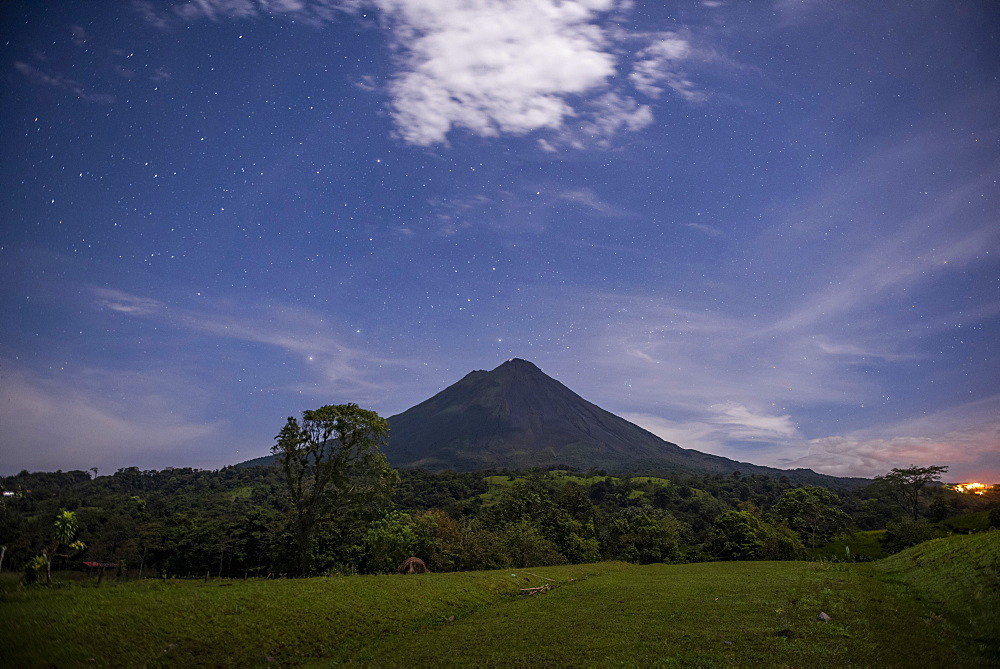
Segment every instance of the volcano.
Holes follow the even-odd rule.
[[[808,470],[782,470],[748,464],[680,447],[587,401],[530,362],[514,358],[489,371],[474,371],[419,405],[389,418],[390,438],[386,454],[393,466],[437,470],[475,471],[492,468],[520,469],[543,468],[603,469],[612,472],[704,473],[786,475],[794,479],[836,480]]]

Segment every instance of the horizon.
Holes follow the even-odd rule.
[[[511,0],[507,2],[322,0],[270,3],[170,0],[41,4],[17,0],[2,9],[9,35],[2,61],[5,218],[0,240],[0,471],[189,467],[212,469],[266,454],[286,417],[326,404],[356,403],[388,417],[402,412],[492,361],[522,357],[593,403],[681,447],[770,467],[867,478],[912,464],[947,464],[957,481],[1000,480],[1000,219],[1000,148],[997,7],[932,0],[923,4],[808,1]]]

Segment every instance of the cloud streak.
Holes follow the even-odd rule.
[[[34,84],[67,91],[79,99],[88,102],[99,104],[110,104],[116,101],[115,95],[100,93],[94,93],[89,91],[77,81],[58,75],[49,74],[25,62],[16,61],[12,67]]]
[[[271,346],[297,358],[305,371],[308,380],[296,383],[292,389],[310,394],[323,393],[339,393],[352,394],[364,401],[375,401],[384,395],[381,385],[374,379],[382,374],[376,371],[409,367],[412,363],[373,354],[361,348],[347,344],[343,336],[336,334],[327,317],[302,308],[282,306],[269,306],[241,309],[223,306],[210,310],[172,308],[163,302],[113,289],[95,288],[93,292],[97,306],[126,315],[153,320],[180,329],[215,337]]]

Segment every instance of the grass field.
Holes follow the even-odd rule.
[[[878,563],[777,562],[634,566],[618,563],[414,576],[368,576],[268,581],[156,581],[25,589],[8,579],[0,590],[0,647],[4,666],[190,666],[265,666],[269,664],[464,665],[661,665],[665,666],[784,665],[954,666],[997,661],[998,626],[992,626],[1000,607],[997,573],[1000,532],[932,541]],[[553,587],[530,597],[520,589],[545,585]],[[825,623],[817,618],[822,611],[831,617]]]

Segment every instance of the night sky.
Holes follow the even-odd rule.
[[[680,445],[762,465],[867,477],[912,464],[950,464],[945,480],[1000,480],[1000,10],[993,0],[840,1],[486,0],[142,0],[105,2],[9,0],[1,5],[0,148],[0,471],[223,466],[267,454],[286,416],[326,404],[354,402],[390,417],[478,369],[491,369],[512,357],[528,359],[587,399]]]

